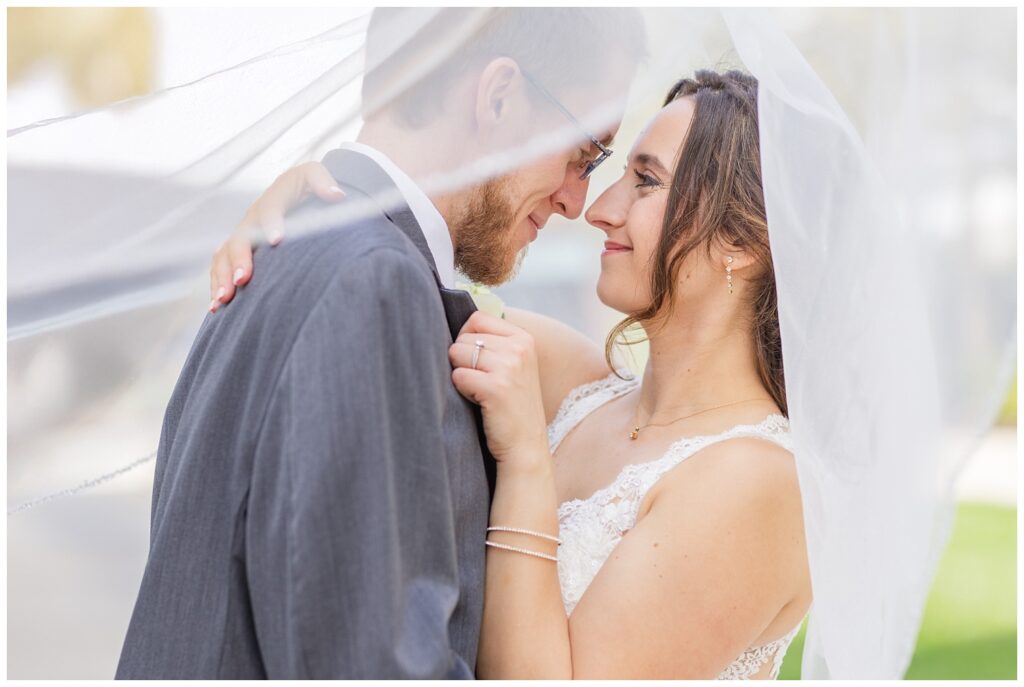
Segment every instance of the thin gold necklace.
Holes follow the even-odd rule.
[[[641,430],[650,427],[664,427],[695,416],[718,409],[749,402],[771,400],[763,398],[756,398],[754,399],[748,399],[729,403],[709,408],[678,418],[666,423],[649,423],[642,425],[636,425],[630,434],[629,439],[636,440]]]

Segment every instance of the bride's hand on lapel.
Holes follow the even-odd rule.
[[[536,350],[533,338],[527,331],[493,315],[477,311],[468,320],[449,350],[449,358],[454,368],[452,378],[454,385],[462,395],[481,407],[488,447],[501,466],[532,467],[524,464],[548,453],[546,421],[541,393]],[[474,370],[474,353],[479,347],[479,352]]]
[[[248,209],[242,220],[230,236],[215,252],[210,268],[211,313],[232,300],[237,287],[245,285],[251,279],[253,271],[252,257],[255,244],[264,237],[271,246],[276,246],[283,238],[283,220],[289,210],[314,194],[325,202],[335,202],[346,196],[325,166],[318,162],[312,161],[294,167],[281,174]]]

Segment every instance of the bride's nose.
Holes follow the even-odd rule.
[[[619,228],[624,225],[628,208],[616,192],[618,184],[614,184],[598,197],[585,212],[585,219],[589,224],[605,232]]]

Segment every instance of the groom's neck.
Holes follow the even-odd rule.
[[[421,188],[438,210],[450,228],[454,226],[453,220],[461,193],[444,193],[437,191],[436,182],[439,176],[458,168],[458,161],[452,158],[452,147],[444,144],[449,140],[448,132],[415,129],[396,125],[387,120],[374,120],[365,122],[356,138],[357,142],[371,147],[385,155]]]
[[[430,145],[429,141],[415,141],[407,129],[392,125],[388,121],[367,121],[356,136],[356,141],[373,148],[386,156],[422,187],[425,180],[433,171],[427,168],[431,151],[423,149]]]

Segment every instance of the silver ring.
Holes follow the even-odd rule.
[[[486,346],[482,340],[476,340],[471,362],[471,367],[476,370],[481,350]]]

